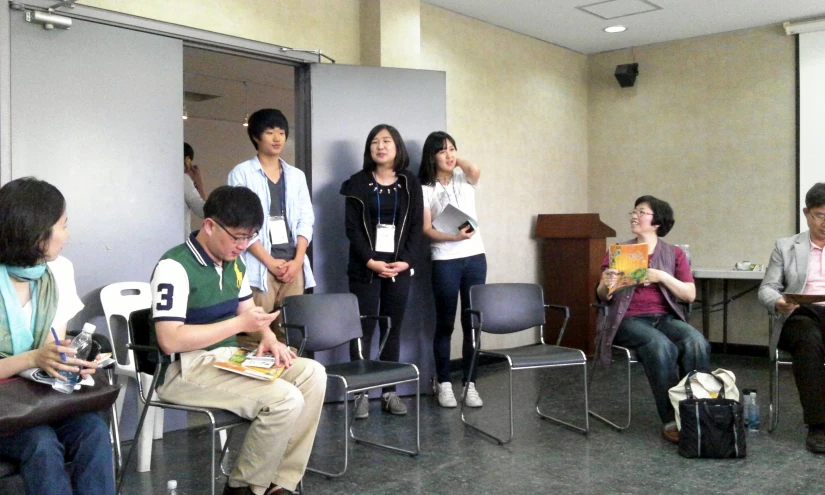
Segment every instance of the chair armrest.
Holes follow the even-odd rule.
[[[361,315],[360,318],[362,320],[374,320],[378,321],[382,320],[386,320],[387,330],[384,336],[381,340],[377,357],[379,360],[382,353],[387,340],[391,330],[391,319],[389,316],[367,315]]]
[[[297,348],[298,350],[297,355],[300,357],[303,353],[304,349],[307,339],[307,334],[306,329],[304,325],[291,324],[287,323],[280,323],[279,327],[285,330],[286,346],[293,346],[290,342],[290,334],[289,330],[294,329],[299,331],[301,335],[301,343]]]
[[[561,305],[546,304],[543,306],[547,309],[552,309],[564,312],[564,318],[563,322],[559,331],[558,337],[555,345],[560,345],[567,325],[570,318],[570,312],[569,307]]]

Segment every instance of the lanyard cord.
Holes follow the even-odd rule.
[[[377,202],[377,216],[378,224],[381,224],[381,193],[380,189],[381,185],[374,176],[376,183],[376,189],[375,187]],[[394,191],[394,205],[392,221],[392,225],[396,225],[395,224],[397,213],[398,189],[397,181],[391,186]]]

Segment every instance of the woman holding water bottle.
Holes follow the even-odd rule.
[[[635,350],[648,378],[662,423],[662,435],[667,441],[678,442],[679,434],[675,421],[675,413],[668,395],[668,390],[677,384],[681,376],[693,370],[706,371],[709,365],[710,345],[700,332],[691,326],[678,302],[692,302],[695,298],[696,290],[689,262],[683,250],[662,240],[675,224],[672,207],[666,202],[649,195],[637,199],[629,216],[630,229],[635,237],[622,244],[646,243],[648,247],[648,266],[646,282],[642,285],[626,287],[611,293],[609,289],[617,284],[619,271],[609,268],[609,253],[604,256],[602,277],[597,289],[598,298],[607,305],[607,313],[600,315],[598,327],[602,337],[597,352],[602,359],[610,361],[612,344]]]
[[[84,376],[94,372],[96,364],[71,357],[76,353],[65,339],[56,345],[52,329],[59,339],[65,338],[66,324],[83,306],[76,292],[73,268],[69,261],[59,255],[68,236],[65,199],[58,189],[49,183],[32,178],[22,178],[9,182],[0,189],[0,379],[10,378],[27,369],[38,367],[61,382],[67,380],[60,372],[78,372]],[[115,494],[108,427],[98,415],[89,413],[76,415],[52,424],[37,426],[9,434],[0,431],[0,457],[17,462],[30,495],[72,493],[77,495]],[[66,473],[64,462],[71,461],[71,473]]]

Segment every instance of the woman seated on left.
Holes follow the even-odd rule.
[[[65,380],[60,371],[78,371],[84,376],[94,372],[96,364],[71,357],[76,351],[68,346],[71,341],[65,340],[66,324],[83,306],[76,292],[73,268],[70,261],[58,256],[68,236],[65,199],[58,189],[46,182],[31,178],[20,178],[0,187],[0,359],[0,378],[9,378],[28,368],[39,367],[55,378]],[[58,494],[95,495],[115,493],[112,459],[108,428],[100,416],[92,412],[75,415],[56,423],[34,427],[12,434],[0,433],[0,457],[19,464],[29,495],[51,495]],[[55,328],[62,345],[56,345],[50,329]],[[70,473],[64,469],[65,462],[71,462]],[[66,362],[61,359],[60,352],[66,354]]]

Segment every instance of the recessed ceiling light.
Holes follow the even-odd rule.
[[[625,26],[617,25],[616,26],[612,26],[604,28],[604,31],[608,33],[617,33],[625,31],[627,29]]]

